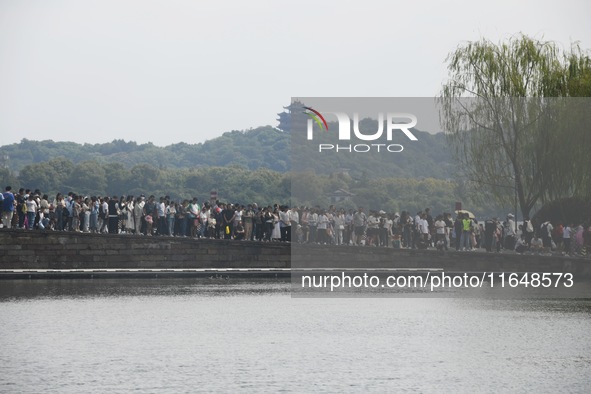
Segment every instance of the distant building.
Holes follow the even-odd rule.
[[[345,190],[341,189],[337,189],[330,195],[331,203],[337,203],[346,201],[350,201],[355,195]]]
[[[304,113],[304,104],[296,100],[287,107],[282,107],[286,110],[278,114],[277,120],[279,123],[277,128],[285,132],[291,132],[291,130],[295,129],[297,123],[302,123],[297,127],[305,130],[306,124],[308,117]]]

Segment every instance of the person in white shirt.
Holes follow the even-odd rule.
[[[104,233],[108,232],[108,210],[109,212],[108,205],[109,197],[104,197],[102,205],[103,215],[102,220],[102,224],[101,222],[99,233]]]
[[[367,221],[367,217],[363,211],[363,207],[359,207],[353,216],[353,220],[354,234],[355,238],[353,244],[360,245],[364,235],[366,228]]]
[[[318,221],[318,214],[315,208],[312,208],[309,213],[308,217],[309,231],[308,241],[311,243],[319,242],[318,241],[317,227]]]
[[[427,215],[423,214],[420,219],[419,222],[419,227],[421,235],[421,236],[425,242],[428,242],[429,234],[429,230],[428,221],[426,220],[426,216]]]
[[[126,231],[127,233],[131,233],[134,231],[135,227],[135,221],[134,212],[135,200],[132,195],[127,197],[126,206],[126,214],[127,218],[126,225]]]
[[[201,225],[199,236],[199,237],[202,237],[211,236],[207,234],[208,228],[211,214],[210,209],[209,209],[205,206],[204,205],[199,214],[199,218]]]
[[[199,216],[201,210],[198,200],[195,196],[189,204],[188,209],[188,214],[190,230],[190,237],[197,237],[198,235],[199,223],[194,222]],[[215,210],[217,206],[214,206]]]
[[[281,241],[286,242],[291,241],[291,225],[289,209],[287,206],[281,206],[279,212],[279,221],[281,236]]]
[[[389,240],[392,234],[393,221],[390,216],[385,214],[381,214],[380,223],[380,246],[389,247]]]
[[[563,233],[562,237],[563,241],[564,254],[570,254],[571,252],[571,246],[570,248],[571,241],[571,237],[572,233],[571,226],[567,225],[565,225],[563,229]]]
[[[543,251],[543,242],[539,235],[534,235],[534,237],[532,238],[530,247],[532,252],[538,254]]]
[[[367,245],[369,246],[378,245],[379,241],[379,219],[376,212],[371,211],[367,219]]]
[[[141,232],[141,222],[145,201],[144,197],[139,196],[137,199],[133,209],[134,222],[135,234],[140,236]]]
[[[328,243],[332,245],[335,241],[334,226],[334,216],[333,212],[329,210],[330,211],[326,211],[325,215],[326,215],[328,222],[326,231]]]
[[[321,210],[319,216],[318,214],[317,231],[317,240],[319,244],[324,244],[329,243],[327,232],[329,221],[325,211]]]
[[[294,229],[295,230],[299,224],[300,220],[299,216],[299,212],[297,210],[295,206],[293,209],[289,210],[289,218],[291,223],[292,229]]]
[[[91,198],[87,197],[85,198],[80,200],[81,208],[82,213],[83,211],[84,217],[84,222],[82,226],[82,231],[85,232],[90,232],[90,221],[91,209],[89,205],[90,204],[90,199]]]
[[[174,236],[175,234],[175,222],[177,210],[176,207],[177,207],[176,202],[169,202],[169,203],[166,207],[166,219],[167,223],[166,234],[170,236]]]
[[[344,210],[341,210],[335,217],[334,221],[335,225],[335,232],[336,238],[335,236],[336,245],[342,245],[343,243],[343,239],[345,227],[345,215]]]
[[[38,205],[34,198],[33,194],[29,194],[29,195],[25,203],[26,204],[27,216],[26,214],[27,222],[27,229],[32,230],[34,225],[35,219],[37,213],[38,207]]]
[[[434,225],[436,232],[436,244],[438,249],[443,249],[448,250],[448,248],[446,240],[446,233],[447,229],[446,224],[442,215],[439,215],[436,219]]]
[[[354,238],[353,225],[353,211],[351,208],[348,213],[345,216],[345,223],[344,242],[347,244],[352,244],[354,243],[353,236]]]
[[[421,231],[420,227],[421,219],[422,212],[420,210],[415,216],[412,223],[413,227],[412,242],[412,248],[415,249],[418,245],[419,241],[421,237]]]
[[[509,213],[506,220],[504,230],[504,236],[505,234],[504,243],[504,247],[507,249],[514,249],[516,240],[516,235],[514,218],[513,214]]]
[[[516,236],[514,217],[514,215],[510,213],[507,216],[505,232],[506,237],[507,236]]]
[[[244,207],[240,205],[236,204],[236,208],[234,222],[234,226],[238,225],[238,223],[242,222],[242,216]]]
[[[309,241],[309,212],[308,210],[305,206],[302,211],[301,220],[302,237],[301,242],[306,243]]]

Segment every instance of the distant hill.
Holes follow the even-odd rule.
[[[178,143],[164,147],[157,147],[151,143],[141,144],[131,141],[117,140],[102,144],[79,144],[71,142],[35,141],[24,139],[19,143],[0,147],[0,159],[9,157],[4,166],[17,175],[26,165],[45,162],[61,156],[76,164],[87,161],[95,161],[102,164],[111,163],[119,163],[128,169],[134,166],[147,163],[158,168],[180,169],[185,168],[236,166],[251,170],[265,168],[282,173],[291,170],[290,156],[290,134],[269,126],[249,130],[226,132],[220,137],[197,144]],[[348,168],[354,177],[364,175],[368,177],[427,178],[447,179],[453,177],[453,162],[443,134],[431,134],[415,130],[419,143],[406,144],[404,153],[392,154],[392,160],[377,163],[371,160],[361,166],[350,161],[345,154],[336,158],[329,155],[324,159],[310,158],[309,163],[317,172],[326,174],[337,171],[341,168]]]
[[[211,190],[216,189],[221,199],[240,203],[259,202],[266,203],[291,201],[295,203],[329,205],[332,192],[341,189],[349,191],[353,196],[350,207],[356,204],[393,211],[409,210],[414,211],[430,206],[436,212],[451,211],[456,201],[461,201],[480,217],[493,215],[498,210],[490,204],[470,204],[467,191],[457,175],[444,135],[413,131],[419,141],[404,141],[404,152],[388,155],[386,161],[373,155],[365,156],[344,153],[321,155],[309,153],[299,158],[298,169],[306,171],[291,171],[290,157],[299,157],[291,154],[291,134],[268,126],[245,131],[228,132],[217,138],[198,144],[180,143],[164,147],[117,140],[103,144],[79,144],[71,142],[35,141],[24,139],[19,143],[0,147],[0,184],[39,189],[50,194],[72,191],[86,195],[141,194],[169,195],[176,199],[197,196],[202,199],[207,199]],[[331,138],[328,134],[317,139]]]
[[[118,162],[129,168],[139,164],[148,163],[161,168],[189,168],[211,166],[237,165],[252,169],[263,167],[282,172],[289,170],[286,160],[279,160],[289,149],[289,136],[269,126],[246,131],[232,131],[212,140],[197,144],[189,144],[182,142],[164,147],[157,147],[151,143],[141,144],[132,141],[116,140],[102,144],[79,144],[71,142],[35,141],[24,139],[19,143],[0,147],[0,156],[9,155],[9,169],[18,173],[25,165],[47,161],[58,156],[66,158],[75,164],[90,160],[102,163]]]

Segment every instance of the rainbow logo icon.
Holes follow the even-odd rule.
[[[326,121],[320,112],[317,111],[310,107],[304,107],[305,111],[304,113],[314,120],[317,123],[321,130],[324,130],[328,132],[328,126]]]

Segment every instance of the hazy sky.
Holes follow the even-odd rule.
[[[437,94],[446,75],[445,57],[461,43],[483,37],[496,41],[520,32],[558,42],[567,48],[574,39],[584,48],[591,49],[591,6],[589,1],[386,1],[294,1],[100,0],[96,1],[22,0],[0,0],[0,145],[18,142],[23,138],[96,143],[120,139],[154,143],[161,146],[180,142],[195,143],[221,135],[225,131],[277,124],[276,115],[294,97],[366,96],[431,97]]]

